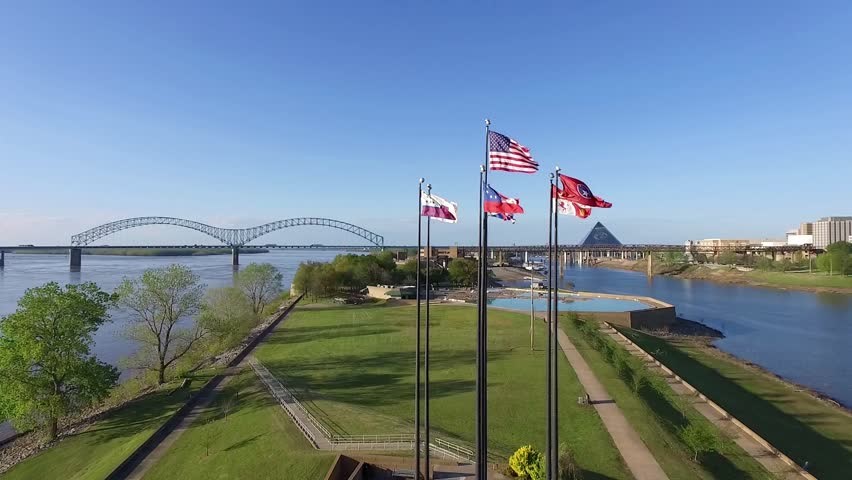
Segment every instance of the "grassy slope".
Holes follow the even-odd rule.
[[[172,479],[233,479],[250,477],[254,479],[277,479],[310,480],[323,478],[336,455],[314,450],[250,370],[232,380],[202,417],[174,443],[169,451],[145,476],[145,480]],[[228,404],[232,405],[226,417],[223,413]]]
[[[651,405],[656,405],[654,410],[619,377],[615,368],[597,351],[590,347],[571,321],[564,319],[559,323],[572,340],[597,377],[601,381],[669,477],[673,479],[689,479],[770,478],[769,473],[758,463],[750,458],[735,445],[723,455],[714,454],[702,456],[700,465],[692,461],[692,453],[682,444],[676,433],[676,428],[685,420],[673,407],[661,404],[657,396],[648,396]],[[696,412],[692,412],[697,417],[701,416]]]
[[[259,350],[256,355],[277,375],[298,391],[310,409],[340,433],[359,434],[406,433],[412,430],[414,382],[413,373],[414,307],[363,306],[359,307],[321,307],[298,310]],[[494,310],[489,313],[489,443],[491,451],[504,459],[518,447],[528,443],[543,449],[545,442],[545,393],[544,330],[537,328],[537,349],[532,353],[529,348],[529,318],[522,314]],[[436,306],[432,308],[431,417],[433,431],[473,443],[475,424],[475,308],[463,306]],[[576,398],[582,393],[576,378],[563,356],[560,366],[560,437],[574,448],[587,478],[630,478],[618,454],[595,411],[577,405]]]
[[[823,403],[779,380],[755,369],[746,367],[706,347],[683,341],[667,341],[630,330],[622,332],[648,351],[661,353],[658,358],[681,376],[800,464],[809,461],[809,470],[822,480],[849,479],[852,471],[852,415]]]
[[[832,276],[822,273],[816,273],[810,274],[806,272],[771,272],[753,271],[747,273],[745,277],[764,283],[779,286],[787,286],[792,287],[799,286],[816,287],[841,288],[852,289],[852,276],[842,276],[836,275]]]
[[[177,384],[172,384],[137,400],[92,425],[86,430],[62,441],[55,446],[17,465],[2,476],[4,480],[31,479],[101,480],[117,466],[137,447],[143,442],[184,403],[190,394],[202,386],[210,376],[196,378],[192,383],[190,389],[180,390],[171,395],[167,394]]]

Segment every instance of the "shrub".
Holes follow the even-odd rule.
[[[558,467],[559,470],[558,475],[559,480],[582,480],[582,471],[579,467],[574,453],[567,444],[560,444]]]
[[[544,454],[538,451],[530,445],[520,447],[510,458],[509,463],[510,467],[514,474],[521,478],[532,480],[546,480],[546,458]]]
[[[694,453],[693,461],[698,461],[698,455],[704,452],[715,451],[719,449],[719,439],[714,431],[704,422],[691,422],[679,431],[679,435],[682,440]]]

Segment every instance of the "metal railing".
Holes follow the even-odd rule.
[[[415,447],[414,434],[349,435],[342,435],[330,432],[324,424],[306,409],[294,394],[285,386],[260,362],[252,356],[248,361],[253,370],[270,391],[288,415],[311,443],[318,449],[353,451],[413,451]],[[430,451],[442,458],[465,462],[474,462],[475,454],[472,448],[441,438],[436,437],[430,444]],[[419,447],[423,452],[425,443]]]

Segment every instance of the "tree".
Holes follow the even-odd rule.
[[[217,347],[224,348],[229,348],[241,340],[255,324],[257,317],[253,314],[252,304],[242,290],[235,287],[223,287],[209,290],[205,296],[200,315],[198,320],[203,330],[209,333],[218,343]]]
[[[717,262],[724,265],[736,265],[738,258],[735,252],[731,251],[726,251],[718,256]]]
[[[46,425],[48,441],[56,438],[59,418],[84,404],[102,400],[116,383],[119,375],[115,367],[99,361],[90,351],[95,331],[109,320],[108,310],[115,302],[115,296],[103,291],[93,283],[61,286],[54,281],[39,287],[31,288],[19,299],[17,311],[0,320],[0,418],[10,418],[19,429]]]
[[[827,246],[825,252],[817,257],[817,265],[820,270],[833,274],[838,273],[842,275],[848,274],[852,274],[852,244],[841,241]]]
[[[181,265],[171,265],[167,267],[146,270],[139,279],[125,279],[117,289],[120,304],[134,314],[125,332],[126,336],[140,344],[140,348],[131,360],[132,366],[156,371],[158,384],[165,384],[165,371],[186,354],[204,337],[205,332],[199,322],[195,322],[192,318],[201,308],[204,286],[199,281],[199,277],[188,268]],[[188,327],[179,327],[178,323],[190,322]]]
[[[474,260],[465,258],[456,258],[451,261],[448,267],[449,277],[454,284],[464,286],[475,286],[477,283],[479,271],[478,266],[478,262]]]
[[[282,286],[283,276],[274,266],[268,263],[261,264],[251,264],[238,273],[236,284],[245,294],[250,300],[254,314],[259,316],[263,311],[264,307],[282,290]]]
[[[704,423],[689,422],[685,427],[681,428],[680,433],[681,438],[694,454],[693,461],[697,461],[700,453],[719,450],[719,440],[713,429]]]

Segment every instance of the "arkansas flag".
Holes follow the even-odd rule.
[[[551,189],[552,197],[556,210],[559,214],[575,216],[583,219],[588,218],[591,214],[593,208],[578,204],[567,199],[562,196],[563,191],[558,190],[554,185]]]
[[[489,185],[485,184],[483,187],[483,208],[486,213],[493,214],[502,214],[506,215],[520,213],[524,213],[524,209],[520,206],[519,199],[506,197],[498,192]],[[510,218],[502,218],[505,220],[510,220]]]
[[[457,223],[457,204],[437,196],[425,192],[421,192],[421,216],[431,217],[439,221],[450,223]]]
[[[581,180],[560,174],[559,177],[563,187],[559,192],[558,198],[568,200],[576,204],[589,207],[611,208],[612,204],[603,200],[599,197],[593,195],[589,187]]]

